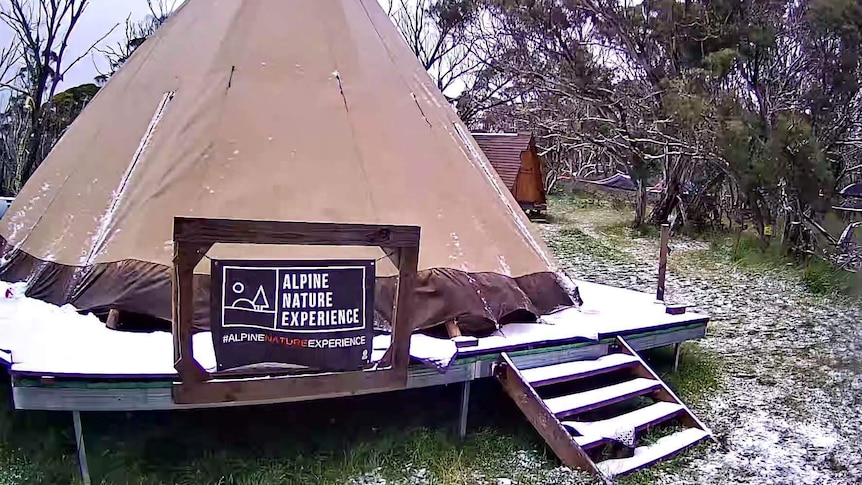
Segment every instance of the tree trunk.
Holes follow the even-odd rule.
[[[653,210],[650,216],[650,222],[657,225],[660,225],[668,222],[671,215],[678,204],[679,200],[680,186],[676,180],[668,180],[664,191],[658,203]]]
[[[767,218],[763,213],[763,209],[760,204],[760,199],[757,195],[750,194],[748,198],[754,222],[757,230],[760,243],[760,247],[761,251],[765,251],[768,247],[769,241],[765,233],[765,227],[767,223]]]
[[[632,225],[636,228],[643,226],[646,217],[647,201],[647,194],[645,184],[640,180],[637,185],[637,191],[635,207],[635,219]]]

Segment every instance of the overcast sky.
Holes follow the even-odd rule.
[[[149,12],[146,0],[90,0],[90,4],[76,27],[67,52],[66,59],[76,59],[101,37],[111,30],[115,25],[119,25],[103,44],[115,44],[124,38],[125,21],[130,15],[133,21],[145,19]],[[91,82],[99,74],[93,62],[98,63],[100,69],[104,72],[107,64],[102,54],[96,52],[91,56],[82,60],[68,73],[60,89],[64,89]],[[10,29],[4,24],[0,24],[0,45],[8,45],[12,35]],[[0,5],[7,6],[10,0],[0,0]]]
[[[83,53],[95,42],[114,27],[118,25],[111,35],[99,45],[113,45],[124,39],[124,31],[126,19],[130,16],[132,21],[144,20],[149,13],[146,0],[90,0],[90,4],[80,19],[72,38],[67,52],[66,59],[76,59]],[[108,67],[103,55],[99,52],[95,52],[79,62],[66,76],[60,87],[61,90],[76,86],[81,84],[93,82],[99,71],[106,72]],[[12,36],[11,30],[4,24],[0,23],[0,46],[7,46]],[[181,5],[183,0],[167,0],[171,4]],[[9,6],[9,0],[0,0],[0,5]],[[386,0],[378,0],[383,4]]]

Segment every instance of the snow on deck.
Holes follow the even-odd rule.
[[[168,377],[176,375],[173,365],[173,340],[170,332],[133,332],[110,330],[93,314],[81,315],[71,304],[61,307],[26,297],[3,298],[0,294],[0,359],[8,364],[13,372],[52,375],[77,375],[99,377],[132,377],[137,376]],[[636,331],[706,319],[704,315],[690,313],[676,316],[664,314],[664,306],[655,303],[651,295],[584,282],[577,282],[586,305],[580,309],[568,309],[542,317],[542,324],[511,324],[487,337],[480,338],[478,346],[459,349],[448,339],[437,339],[416,333],[411,339],[411,356],[426,364],[444,369],[458,356],[510,349],[518,345],[579,339],[594,340],[604,335]],[[200,332],[193,336],[195,359],[207,370],[214,371],[216,364],[211,332]],[[389,345],[389,335],[375,336],[372,361],[379,360]],[[10,284],[0,282],[0,288],[4,293]]]
[[[486,337],[479,338],[477,346],[459,349],[459,355],[481,354],[504,350],[527,344],[559,342],[577,340],[597,340],[606,336],[623,335],[687,324],[707,320],[708,315],[690,312],[679,315],[670,315],[665,312],[665,306],[656,301],[654,295],[630,290],[582,281],[575,281],[584,302],[580,309],[571,308],[540,317],[544,325],[528,324],[510,324]]]
[[[10,366],[12,371],[52,374],[76,374],[106,376],[137,375],[168,376],[176,374],[173,365],[173,340],[170,332],[122,332],[109,329],[93,314],[81,315],[71,304],[61,307],[27,297],[15,298],[0,298],[0,348],[4,349],[6,356],[0,355]],[[195,357],[205,369],[215,369],[215,358],[210,332],[196,334],[193,338]]]

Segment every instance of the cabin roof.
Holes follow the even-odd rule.
[[[521,166],[521,153],[529,149],[532,137],[531,133],[473,133],[474,138],[504,182],[509,189],[513,191]]]

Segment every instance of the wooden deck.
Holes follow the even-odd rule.
[[[12,389],[15,408],[24,410],[89,411],[142,411],[241,406],[249,403],[221,403],[201,405],[175,403],[172,397],[172,386],[175,380],[162,378],[134,380],[130,379],[68,378],[55,377],[48,379],[12,372]],[[417,388],[465,382],[493,376],[492,367],[501,361],[501,351],[495,351],[484,354],[458,357],[444,373],[428,366],[413,364],[409,369],[406,388]],[[517,350],[508,352],[514,363],[525,368],[530,368],[568,362],[578,359],[597,358],[608,353],[608,346],[614,343],[614,338],[604,338],[598,342],[559,342],[524,345]],[[627,340],[636,351],[677,344],[687,341],[702,338],[706,332],[706,317],[663,328],[643,330],[628,336]],[[307,400],[302,398],[288,397],[254,402],[254,404],[269,404]],[[325,399],[360,394],[354,393],[319,394],[315,399]]]

